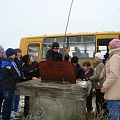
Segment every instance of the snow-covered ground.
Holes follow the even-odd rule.
[[[19,113],[23,113],[24,109],[24,96],[20,96],[20,100],[18,109]],[[2,120],[2,115],[0,115],[0,120]],[[14,118],[16,119],[11,119],[13,120],[18,119],[20,118]]]
[[[23,113],[24,109],[24,96],[20,96],[20,100],[18,109],[19,113]],[[95,102],[95,97],[94,95],[92,100],[93,106],[93,112],[95,112],[96,105]],[[19,118],[15,118],[10,120],[17,120],[15,119],[19,120]],[[2,120],[1,116],[0,115],[0,120]]]
[[[23,112],[24,108],[24,96],[20,96],[20,100],[18,110],[19,112]]]

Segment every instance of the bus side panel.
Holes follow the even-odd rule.
[[[22,38],[20,41],[20,45],[19,48],[20,48],[22,52],[22,56],[26,55],[27,53],[27,39],[26,38]]]
[[[111,35],[108,34],[106,35],[96,35],[96,39],[106,39],[115,38],[119,38],[119,35],[117,34],[118,35],[114,34],[109,34]]]

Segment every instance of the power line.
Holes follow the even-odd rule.
[[[71,18],[71,21],[73,21],[73,20],[78,20],[79,18],[81,19],[82,18],[83,20],[84,18],[93,18],[95,17],[98,16],[98,17],[101,17],[101,15],[103,16],[103,15],[109,15],[108,13],[107,14],[99,14],[99,15],[94,15],[94,16],[86,16],[86,17],[83,17],[81,16],[81,18],[80,17],[77,17],[77,18]],[[54,27],[55,26],[56,27],[57,26],[65,25],[65,24],[59,24],[59,25],[51,25],[51,26],[49,26],[49,27]],[[36,25],[22,26],[22,29],[23,27],[30,27],[30,26],[35,26]],[[105,16],[106,18],[101,18],[101,19],[111,18],[115,16],[107,17]],[[111,14],[115,12],[111,12],[110,15],[114,15],[114,14]],[[45,22],[45,23],[42,23],[46,25],[46,24],[50,24]],[[61,21],[57,21],[54,23],[61,22]],[[12,31],[12,32],[19,32],[20,30],[19,31]],[[36,24],[37,26],[42,24]],[[40,28],[34,28],[34,29],[40,29]],[[22,30],[22,31],[28,31],[28,30]],[[80,22],[84,22],[85,20],[84,21],[80,21]],[[29,30],[33,30],[33,28],[32,29],[29,29]],[[53,23],[53,22],[50,22],[50,23]],[[89,21],[88,19],[87,21]],[[10,34],[11,32],[9,32]],[[0,34],[2,34],[1,32]],[[117,15],[116,16],[118,17]],[[77,22],[77,23],[79,23]],[[118,12],[119,13],[119,12]],[[95,19],[96,19],[96,18]],[[72,23],[71,23],[72,24]],[[74,23],[73,23],[74,24]],[[48,26],[47,26],[48,27]],[[19,27],[18,27],[19,28]]]
[[[106,16],[103,18],[94,18],[96,19],[92,18],[88,20],[82,20],[81,22],[81,20],[77,22],[73,21],[69,24],[72,25],[78,24],[79,26],[79,23],[83,24],[87,22],[87,24],[92,24],[89,22],[100,22],[100,20],[108,20],[109,19],[109,21],[107,21],[107,23],[112,22],[111,19],[115,19],[114,21],[118,21],[118,19],[116,20],[116,16],[118,18],[118,15],[112,15],[114,16],[106,17]],[[26,29],[16,31],[6,32],[0,33],[1,35],[4,34],[12,34],[15,33],[13,34],[21,32],[22,33],[24,31],[29,31],[27,32],[31,31],[29,30],[36,31],[40,30],[41,28],[42,27],[37,27],[39,28],[34,28],[28,29],[24,30]],[[55,28],[58,27],[56,28],[64,26],[66,24],[58,24],[56,25],[44,26],[44,28],[43,27],[42,30],[44,29],[45,31],[46,27],[48,30],[51,30]],[[94,15],[94,17],[95,17],[95,16]],[[100,16],[99,15],[99,17],[100,17]],[[87,18],[87,17],[86,16],[86,18]],[[56,23],[56,22],[55,21],[55,23]],[[103,22],[102,21],[102,23],[103,23]],[[54,27],[54,28],[53,28],[53,27]]]
[[[31,29],[26,29],[26,30],[18,30],[19,31],[3,32],[3,33],[0,33],[2,35],[2,34],[16,34],[16,33],[22,33],[26,31],[26,32],[28,31],[28,32],[31,30],[33,31],[44,30],[47,28],[47,30],[51,30],[56,28],[59,28],[59,27],[64,27],[65,24],[54,25],[53,26],[51,25],[51,26],[44,26],[44,28],[42,28],[40,27],[40,28],[31,28]],[[119,21],[119,19],[116,20],[116,18],[113,17],[109,17],[110,18],[113,18],[108,21],[108,18],[94,19],[94,20],[91,19],[91,20],[83,20],[83,21],[79,21],[79,22],[71,22],[70,25],[76,25],[77,24],[78,25],[87,23],[87,24],[91,24],[91,22],[97,22],[100,23],[101,21],[99,21],[104,19],[104,20],[107,20],[107,23],[109,23],[109,22],[115,22],[115,21]],[[79,24],[79,23],[81,23]],[[113,20],[112,19],[113,19]],[[115,19],[115,20],[114,20]],[[104,22],[105,22],[105,21]],[[102,23],[103,23],[103,22]]]
[[[14,32],[10,32],[10,33],[7,32],[7,33],[3,33],[1,35],[3,34],[4,35],[5,34],[5,37],[7,36],[6,34],[9,34],[8,36],[10,36],[10,35],[16,35],[16,36],[21,33],[21,34],[28,34],[28,37],[30,33],[32,33],[32,32],[41,32],[41,31],[44,31],[47,30],[47,31],[50,31],[51,30],[59,29],[60,27],[61,29],[64,28],[64,26],[58,25],[56,28],[53,28],[53,27],[52,28],[42,28],[42,29],[40,29],[38,28],[38,29],[32,29],[32,31],[29,31],[29,30],[23,30],[27,32],[23,33],[23,31],[17,31],[17,33]],[[94,24],[96,24],[96,25],[99,24],[99,25],[106,24],[106,23],[108,24],[113,22],[114,23],[118,21],[120,21],[120,20],[109,20],[109,21],[100,22],[100,21],[91,21],[89,24],[87,21],[84,21],[84,24],[83,23],[80,23],[78,24],[78,23],[70,23],[70,28],[71,26],[76,26],[77,25],[77,27],[79,27],[79,28],[83,26],[85,26],[85,27],[91,27],[92,24],[91,24],[91,22],[94,22]],[[61,27],[63,27],[61,28]],[[87,25],[87,26],[86,25]],[[78,31],[79,32],[79,31]],[[47,33],[46,34],[47,34]],[[56,34],[57,34],[57,33]]]

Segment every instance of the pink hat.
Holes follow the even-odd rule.
[[[110,44],[113,49],[118,48],[120,48],[120,40],[118,39],[113,39],[110,43]]]

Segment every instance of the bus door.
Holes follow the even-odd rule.
[[[106,61],[109,56],[109,50],[108,46],[109,42],[114,38],[110,39],[98,39],[97,42],[97,52],[99,52],[103,53],[104,57],[103,61],[104,65]]]
[[[115,38],[118,38],[120,36],[113,34],[109,34],[111,35],[98,35],[96,36],[97,42],[97,51],[95,52],[100,52],[104,54],[104,56],[107,52],[108,54],[109,48],[108,50],[108,45],[111,40]]]
[[[28,42],[27,44],[28,48],[27,49],[27,54],[33,57],[36,61],[40,62],[41,58],[42,48],[42,42],[38,41],[33,42],[32,40],[32,42]]]
[[[109,39],[97,39],[97,52],[100,52],[104,54],[104,55],[109,51],[108,46],[109,43],[113,38]]]

